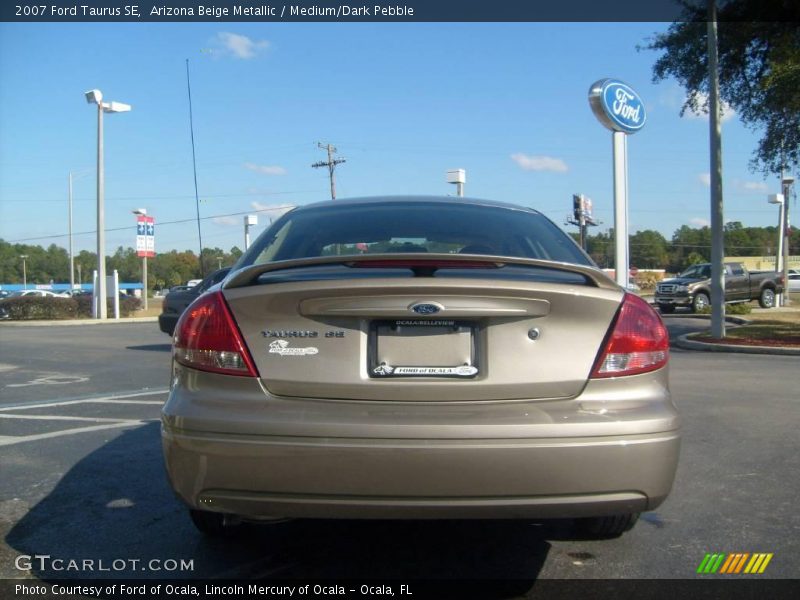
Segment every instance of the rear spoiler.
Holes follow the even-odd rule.
[[[520,265],[573,273],[584,276],[590,284],[595,287],[617,291],[620,287],[604,273],[596,268],[569,263],[536,259],[465,254],[417,253],[383,253],[345,256],[327,256],[277,261],[248,266],[238,270],[227,278],[222,285],[223,290],[250,286],[264,273],[305,267],[340,264],[352,267],[379,266],[383,268],[412,268],[419,274],[430,275],[439,267],[458,268],[462,262],[464,268],[501,268],[507,265]]]

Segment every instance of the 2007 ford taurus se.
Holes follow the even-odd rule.
[[[680,450],[679,419],[668,390],[668,334],[659,316],[644,300],[623,290],[603,274],[567,235],[536,211],[512,205],[463,198],[389,197],[326,202],[297,208],[278,219],[256,240],[221,285],[202,295],[183,313],[175,331],[171,391],[162,416],[163,447],[170,482],[202,532],[219,535],[242,521],[290,518],[500,518],[509,519],[574,518],[585,534],[612,538],[631,528],[640,512],[658,507],[670,491]]]

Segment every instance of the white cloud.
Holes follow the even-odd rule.
[[[734,185],[735,189],[744,192],[761,193],[765,193],[769,192],[769,186],[766,182],[762,182],[746,181],[735,180]]]
[[[706,227],[710,226],[710,221],[706,219],[702,218],[698,218],[697,217],[689,219],[689,223],[692,225],[699,227]]]
[[[218,217],[213,217],[212,221],[217,224],[226,226],[241,225],[241,220],[231,216],[222,216]]]
[[[697,93],[698,105],[701,109],[698,113],[689,109],[684,113],[684,117],[691,119],[701,119],[708,120],[708,113],[703,111],[701,107],[707,107],[708,103],[708,95],[701,93]],[[735,110],[726,102],[722,101],[721,105],[722,107],[722,114],[721,123],[729,120],[735,116]]]
[[[700,173],[698,176],[698,180],[704,185],[710,187],[710,174],[708,173]]]
[[[238,59],[250,59],[254,57],[269,46],[269,42],[265,40],[255,41],[246,36],[241,35],[228,32],[220,32],[214,37],[214,42],[220,49],[220,54],[231,56]]]
[[[511,155],[511,159],[519,165],[523,170],[532,171],[548,171],[562,173],[567,172],[568,168],[565,162],[561,159],[545,156],[529,156],[522,153],[516,153]]]
[[[281,175],[285,175],[287,172],[285,168],[280,166],[259,165],[252,163],[248,162],[243,165],[247,169],[261,174],[277,176]]]

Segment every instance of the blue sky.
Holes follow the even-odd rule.
[[[667,23],[442,23],[371,24],[316,23],[0,24],[0,237],[5,241],[67,246],[67,173],[79,173],[74,182],[74,231],[74,248],[94,250],[96,110],[85,103],[83,91],[99,87],[106,99],[130,103],[133,112],[105,116],[107,250],[136,245],[134,208],[145,207],[156,220],[156,250],[198,249],[185,66],[190,61],[199,190],[204,246],[243,246],[242,213],[260,211],[257,234],[276,212],[268,209],[329,199],[327,171],[309,166],[325,157],[316,142],[332,142],[347,161],[337,169],[337,197],[391,194],[454,194],[444,177],[447,169],[466,168],[466,194],[536,207],[561,226],[570,209],[573,192],[588,194],[604,229],[613,222],[611,135],[592,115],[586,96],[591,83],[605,77],[621,78],[640,93],[648,112],[647,126],[628,140],[631,232],[655,228],[668,237],[683,224],[697,226],[709,222],[708,121],[703,117],[678,117],[684,94],[676,82],[650,83],[655,53],[635,50],[649,35],[666,30]],[[753,226],[776,225],[777,213],[765,197],[780,190],[777,178],[766,180],[746,168],[758,138],[730,114],[723,124],[725,218]]]

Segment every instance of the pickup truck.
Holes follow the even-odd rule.
[[[676,307],[687,307],[697,313],[710,304],[711,291],[711,263],[704,263],[691,266],[677,277],[659,282],[656,287],[655,302],[662,313],[673,313]],[[742,263],[725,263],[725,302],[730,303],[757,300],[762,308],[774,308],[776,295],[783,292],[783,281],[781,273],[769,272],[748,272]]]
[[[230,270],[229,267],[217,270],[211,273],[199,283],[191,287],[179,286],[184,289],[173,289],[165,296],[162,305],[162,312],[158,318],[160,330],[166,334],[173,335],[175,327],[180,316],[184,311],[194,300],[211,287],[223,280]]]

